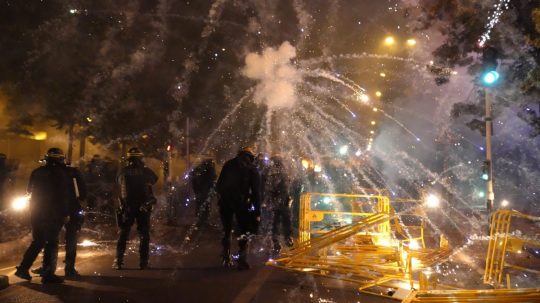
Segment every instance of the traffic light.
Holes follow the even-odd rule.
[[[499,73],[496,71],[498,66],[498,57],[499,55],[497,49],[487,46],[483,48],[482,59],[482,71],[481,80],[484,85],[489,86],[495,84],[500,77]]]

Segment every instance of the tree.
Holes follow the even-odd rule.
[[[480,37],[488,32],[494,13],[494,5],[499,3],[501,15],[498,22],[494,21],[490,34],[490,39],[485,44],[496,48],[501,53],[500,68],[503,79],[497,93],[498,99],[496,104],[500,107],[516,107],[521,108],[517,115],[528,123],[532,129],[531,136],[540,136],[540,117],[538,111],[532,109],[535,102],[537,107],[540,93],[540,1],[529,1],[523,0],[513,1],[423,0],[418,5],[421,9],[416,17],[419,22],[418,30],[434,29],[443,34],[445,39],[433,53],[437,65],[449,67],[466,66],[472,75],[478,75],[480,70],[480,63],[482,48],[479,44]],[[479,98],[475,105],[459,103],[454,107],[453,113],[455,117],[466,114],[478,117],[482,114],[482,103]],[[478,123],[467,123],[473,128]],[[504,2],[509,6],[506,10]]]

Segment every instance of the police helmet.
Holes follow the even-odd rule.
[[[65,155],[62,149],[55,147],[48,149],[46,156],[46,158],[45,156],[47,162],[53,162],[64,163],[65,159]]]
[[[133,147],[129,149],[126,155],[128,159],[129,158],[135,157],[138,158],[142,158],[144,155],[141,150],[136,147]]]

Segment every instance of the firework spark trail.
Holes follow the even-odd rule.
[[[295,11],[298,22],[299,37],[296,46],[297,50],[301,50],[304,48],[305,42],[310,32],[313,21],[313,17],[305,10],[304,4],[302,0],[293,0],[293,7]]]
[[[422,119],[424,121],[435,125],[437,123],[433,120],[427,118],[422,115],[419,114],[415,111],[405,108],[390,104],[385,104],[385,107],[388,106],[392,107],[396,109],[401,113],[405,112],[410,114],[416,118]],[[471,140],[467,138],[457,130],[454,129],[448,125],[447,125],[445,129],[445,130],[454,135],[455,135],[464,140],[473,146],[479,148],[482,147]],[[436,130],[432,128],[428,128],[428,132],[432,133],[436,133]]]
[[[361,54],[341,54],[323,57],[314,58],[301,60],[299,62],[300,65],[307,65],[318,64],[328,62],[326,63],[332,62],[338,60],[346,60],[367,59],[365,58],[372,59],[380,59],[389,60],[400,61],[419,64],[425,64],[425,63],[417,61],[411,58],[405,58],[394,56],[389,55],[371,54],[365,52]]]
[[[216,0],[211,6],[206,20],[206,24],[201,33],[201,41],[196,52],[192,51],[184,62],[184,69],[180,77],[180,81],[176,86],[175,92],[173,95],[178,104],[177,109],[170,114],[168,118],[170,131],[175,137],[181,137],[182,131],[175,123],[180,119],[182,114],[180,109],[185,98],[188,94],[192,79],[193,74],[199,70],[199,59],[205,52],[208,46],[208,38],[218,25],[218,21],[221,16],[226,0]]]
[[[383,113],[383,115],[393,121],[408,133],[415,138],[416,141],[420,141],[420,138],[409,129],[402,123],[398,120],[392,116],[388,114],[384,111],[380,109],[378,111],[382,113]]]
[[[216,129],[209,135],[204,144],[202,150],[197,154],[200,155],[207,151],[208,145],[216,134],[217,134],[229,119],[230,117],[236,113],[244,102],[252,95],[253,91],[253,89],[248,89],[246,93],[244,95],[231,110],[221,121]]]
[[[327,96],[331,99],[333,100],[345,110],[349,113],[350,113],[353,118],[356,118],[357,116],[346,104],[334,96],[328,89],[314,84],[310,84],[310,88],[312,88],[314,93],[318,93],[318,94]]]
[[[303,108],[299,108],[299,113],[304,116],[305,120],[310,120],[314,122],[327,121],[326,127],[321,124],[322,129],[320,133],[325,133],[324,130],[333,130],[333,135],[327,133],[326,136],[331,142],[332,140],[336,133],[342,134],[343,129],[349,130],[350,135],[345,135],[347,140],[352,144],[353,148],[360,149],[360,147],[355,143],[360,136],[352,131],[345,127],[337,121],[335,119],[332,121],[332,117],[328,118],[329,115],[325,113],[312,102],[306,101],[306,103],[310,104],[316,109],[316,113],[309,113]],[[354,187],[361,188],[360,183],[354,171],[347,167],[347,172],[353,177]],[[368,176],[361,172],[362,179],[366,181],[373,188],[377,188],[376,183]],[[314,114],[318,114],[319,119],[315,119],[318,117],[313,117]],[[336,125],[333,128],[331,123],[332,122]],[[356,134],[357,138],[354,137]],[[325,120],[325,116],[327,117]]]
[[[398,156],[402,159],[405,159],[411,162],[422,171],[431,178],[435,179],[436,175],[428,169],[421,163],[417,159],[410,156],[404,151],[395,151],[392,155]],[[457,198],[457,201],[461,202],[464,206],[473,211],[475,210],[472,207],[458,195],[458,193],[454,191],[450,185],[443,182],[439,182],[446,190]],[[468,217],[464,215],[458,210],[454,206],[450,205],[450,207],[454,209],[459,215],[465,219],[469,220],[469,221],[477,224],[474,224],[478,226],[478,220],[473,221]],[[457,225],[455,226],[459,229]],[[456,224],[455,222],[452,223]]]
[[[342,85],[348,88],[356,94],[362,94],[366,91],[363,88],[359,87],[361,89],[359,89],[353,85],[346,82],[344,80],[337,77],[331,74],[330,72],[318,69],[314,71],[310,71],[304,70],[301,72],[305,75],[313,77],[320,77]]]
[[[343,123],[335,118],[331,115],[325,112],[316,104],[312,101],[306,99],[305,104],[309,105],[315,109],[315,111],[327,120],[335,124],[340,130],[344,130],[345,131],[349,134],[349,138],[366,140],[365,137],[360,134],[349,128]],[[355,141],[350,141],[353,142]]]
[[[317,163],[321,163],[322,161],[322,157],[321,159],[320,154],[314,146],[308,139],[307,136],[301,136],[299,139],[302,141],[309,151],[309,154],[313,156],[313,157]],[[329,189],[330,193],[335,191],[334,184],[330,182],[325,178],[323,178],[324,185]],[[292,126],[297,128],[295,129],[301,129],[302,125],[301,125],[295,120],[292,125]]]
[[[503,15],[504,11],[508,10],[509,6],[510,0],[499,0],[499,2],[494,5],[495,10],[489,15],[485,29],[484,33],[480,37],[477,44],[481,47],[484,47],[486,42],[490,40],[492,31],[496,25],[500,22],[500,17]]]

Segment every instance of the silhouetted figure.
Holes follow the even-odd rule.
[[[224,232],[224,236],[222,241],[223,249],[223,263],[226,267],[231,265],[230,244],[233,225],[233,218],[235,216],[239,231],[238,241],[239,249],[238,270],[245,270],[250,268],[247,259],[248,242],[251,235],[257,232],[258,224],[260,220],[260,178],[254,163],[255,156],[250,148],[245,148],[240,151],[236,157],[226,162],[223,167],[216,186],[216,189],[220,196],[219,202],[220,214]]]
[[[194,169],[191,173],[191,182],[193,191],[195,195],[196,211],[196,215],[198,219],[198,224],[206,223],[208,219],[210,208],[209,194],[213,187],[217,177],[216,175],[215,164],[212,159],[206,159]]]
[[[31,174],[27,192],[31,194],[30,205],[31,213],[32,235],[33,239],[29,247],[25,253],[21,263],[17,268],[15,275],[23,279],[30,280],[29,269],[42,249],[44,249],[44,257],[43,266],[42,283],[62,283],[63,279],[55,275],[58,252],[58,238],[59,232],[63,224],[68,222],[69,218],[69,179],[66,173],[65,164],[65,156],[62,150],[58,148],[52,148],[48,150],[46,157],[46,164],[34,170]]]
[[[123,265],[123,260],[127,242],[132,225],[136,222],[140,241],[139,251],[140,255],[140,261],[139,265],[140,269],[145,269],[148,267],[149,255],[150,231],[150,218],[152,207],[156,203],[156,199],[153,194],[152,187],[158,180],[157,175],[149,168],[144,165],[143,158],[143,154],[139,149],[134,147],[129,150],[127,154],[127,165],[121,169],[118,178],[118,184],[120,188],[120,206],[117,213],[117,218],[119,229],[119,238],[117,243],[116,258],[112,268],[118,269],[122,269]]]

